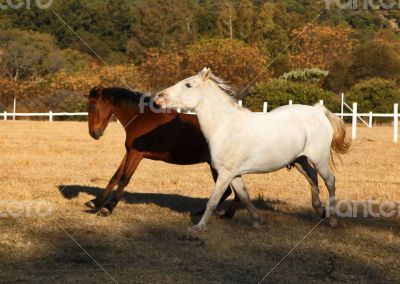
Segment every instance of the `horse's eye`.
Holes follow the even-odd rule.
[[[90,110],[95,110],[96,108],[96,104],[94,104],[90,106]]]
[[[185,86],[188,88],[191,88],[193,86],[189,83],[188,82]]]

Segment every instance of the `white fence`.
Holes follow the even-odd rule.
[[[357,135],[357,125],[359,120],[367,126],[367,127],[372,128],[374,118],[392,118],[394,131],[393,132],[393,139],[394,143],[398,143],[399,111],[398,104],[394,104],[393,113],[389,114],[383,114],[368,112],[370,113],[357,113],[357,103],[353,103],[352,107],[348,106],[344,101],[342,96],[341,112],[335,114],[342,118],[347,117],[352,117],[352,139],[356,139]],[[51,123],[55,117],[65,117],[86,116],[89,114],[85,112],[77,113],[54,113],[51,111],[47,113],[15,113],[15,110],[14,113],[9,113],[5,112],[0,114],[6,122],[10,116],[14,120],[18,117],[47,117]],[[263,106],[263,113],[268,113],[268,104],[266,101]],[[345,113],[344,110],[345,106],[351,113]],[[239,105],[242,105],[242,101],[239,101]],[[365,121],[364,118],[368,118],[368,122]],[[320,105],[324,103],[323,101],[320,101]],[[290,106],[293,102],[289,101]]]

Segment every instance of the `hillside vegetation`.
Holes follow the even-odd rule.
[[[18,97],[20,111],[75,111],[84,109],[82,95],[95,85],[100,83],[153,91],[158,90],[197,72],[204,66],[208,66],[235,87],[239,92],[277,56],[280,55],[254,85],[244,93],[246,104],[254,109],[260,106],[254,102],[272,101],[275,106],[287,97],[301,103],[310,103],[316,94],[330,102],[336,108],[339,92],[349,92],[352,99],[361,100],[370,95],[360,93],[359,88],[375,82],[386,82],[363,89],[375,88],[373,96],[378,96],[378,103],[364,104],[362,111],[375,111],[399,101],[400,65],[399,10],[365,10],[360,4],[357,10],[341,10],[333,5],[326,11],[325,1],[261,0],[204,1],[188,0],[118,0],[114,1],[69,0],[55,2],[49,9],[41,10],[32,4],[31,9],[1,10],[0,19],[0,110],[10,110],[13,97]],[[283,54],[278,55],[321,11],[325,11]],[[69,29],[64,25],[57,14],[89,45],[91,50]],[[317,80],[306,70],[316,70],[325,75]],[[106,61],[113,70],[104,65],[97,55]],[[116,73],[123,78],[124,82],[115,77]],[[299,96],[293,89],[301,89]],[[292,82],[282,85],[282,80]]]

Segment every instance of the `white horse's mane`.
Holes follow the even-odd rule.
[[[209,76],[209,79],[215,83],[216,83],[219,88],[232,98],[236,100],[236,93],[234,89],[221,78],[211,73]]]

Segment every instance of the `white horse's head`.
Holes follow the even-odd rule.
[[[155,102],[160,106],[164,108],[187,108],[194,109],[200,102],[204,96],[204,88],[206,87],[209,80],[212,75],[210,68],[204,68],[201,72],[194,76],[187,78],[168,88],[162,91],[157,94]]]

